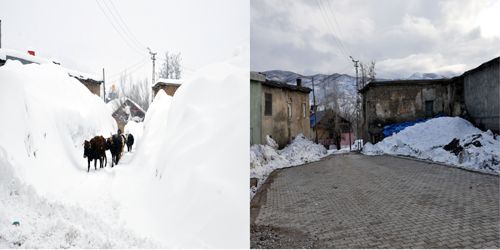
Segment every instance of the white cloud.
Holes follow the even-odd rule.
[[[251,67],[255,70],[281,69],[295,71],[301,73],[352,73],[351,63],[347,56],[352,54],[355,58],[365,61],[377,60],[378,76],[383,77],[397,76],[402,77],[410,71],[433,72],[455,72],[469,69],[500,55],[500,30],[496,26],[500,21],[500,1],[488,0],[445,1],[423,0],[396,1],[384,0],[377,1],[357,0],[347,1],[343,0],[333,1],[322,0],[314,1],[292,1],[262,0],[251,0],[252,13],[251,32]],[[343,45],[339,45],[335,38],[339,39]],[[329,17],[329,25],[326,20],[325,15]],[[277,26],[275,20],[281,21]]]

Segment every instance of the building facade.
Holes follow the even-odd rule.
[[[465,118],[481,129],[489,129],[499,134],[499,95],[500,75],[499,58],[496,58],[474,69],[470,70],[459,76],[450,79],[416,80],[373,81],[361,89],[362,99],[362,136],[365,141],[375,143],[383,139],[383,129],[385,125],[416,120],[420,118],[430,118],[437,115],[458,116]]]
[[[155,97],[159,90],[162,89],[166,92],[166,94],[170,96],[174,96],[174,95],[177,90],[181,85],[181,81],[177,79],[166,79],[160,78],[153,87],[153,97]]]
[[[310,137],[309,102],[309,94],[311,89],[302,86],[299,78],[296,85],[290,85],[284,82],[272,81],[266,79],[265,75],[251,71],[250,84],[250,95],[251,99],[250,104],[250,123],[251,144],[265,144],[266,140],[266,135],[270,135],[278,144],[282,148],[293,140],[298,134],[302,134],[308,138]]]

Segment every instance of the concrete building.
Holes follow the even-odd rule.
[[[250,124],[251,144],[265,144],[266,140],[266,135],[270,135],[278,144],[281,148],[290,143],[292,139],[300,133],[309,138],[310,136],[310,119],[309,94],[312,89],[301,86],[301,80],[297,79],[297,85],[292,85],[282,82],[267,80],[265,76],[261,73],[251,72],[250,77]]]
[[[476,68],[468,71],[459,76],[450,79],[418,80],[375,81],[368,84],[360,90],[362,97],[362,136],[364,140],[374,143],[383,139],[383,126],[390,124],[411,121],[421,118],[429,118],[437,115],[460,116],[470,121],[481,129],[490,129],[494,132],[499,133],[499,94],[500,76],[499,57],[487,62]]]
[[[165,91],[167,95],[173,96],[179,87],[181,86],[182,82],[180,79],[168,79],[160,78],[152,88],[153,90],[153,97],[156,96],[157,92],[161,89]]]
[[[461,77],[463,81],[463,87],[464,103],[471,122],[481,129],[489,129],[498,134],[500,125],[500,57],[498,57],[464,73]]]

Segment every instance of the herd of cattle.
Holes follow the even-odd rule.
[[[93,159],[94,163],[95,170],[97,170],[96,164],[98,159],[100,163],[100,168],[106,167],[107,163],[106,150],[109,150],[112,156],[112,162],[111,167],[118,163],[122,155],[124,146],[127,145],[128,151],[132,150],[132,146],[134,143],[134,138],[132,134],[123,135],[119,128],[117,133],[108,138],[104,138],[103,136],[96,136],[89,141],[85,140],[84,145],[84,158],[88,158],[88,173],[90,169],[90,164]]]

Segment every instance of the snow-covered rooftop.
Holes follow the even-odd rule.
[[[28,52],[24,52],[10,49],[0,48],[0,60],[6,61],[7,59],[20,61],[24,64],[30,63],[43,64],[59,64],[58,60],[52,60],[45,58],[28,54]],[[80,72],[75,70],[66,68],[61,66],[62,69],[67,72],[70,76],[75,77],[81,79],[89,79],[97,81],[101,81],[101,78],[95,75],[87,73]]]
[[[181,79],[173,79],[163,78],[159,78],[156,82],[155,86],[157,84],[173,84],[178,85],[182,84],[183,80]]]

